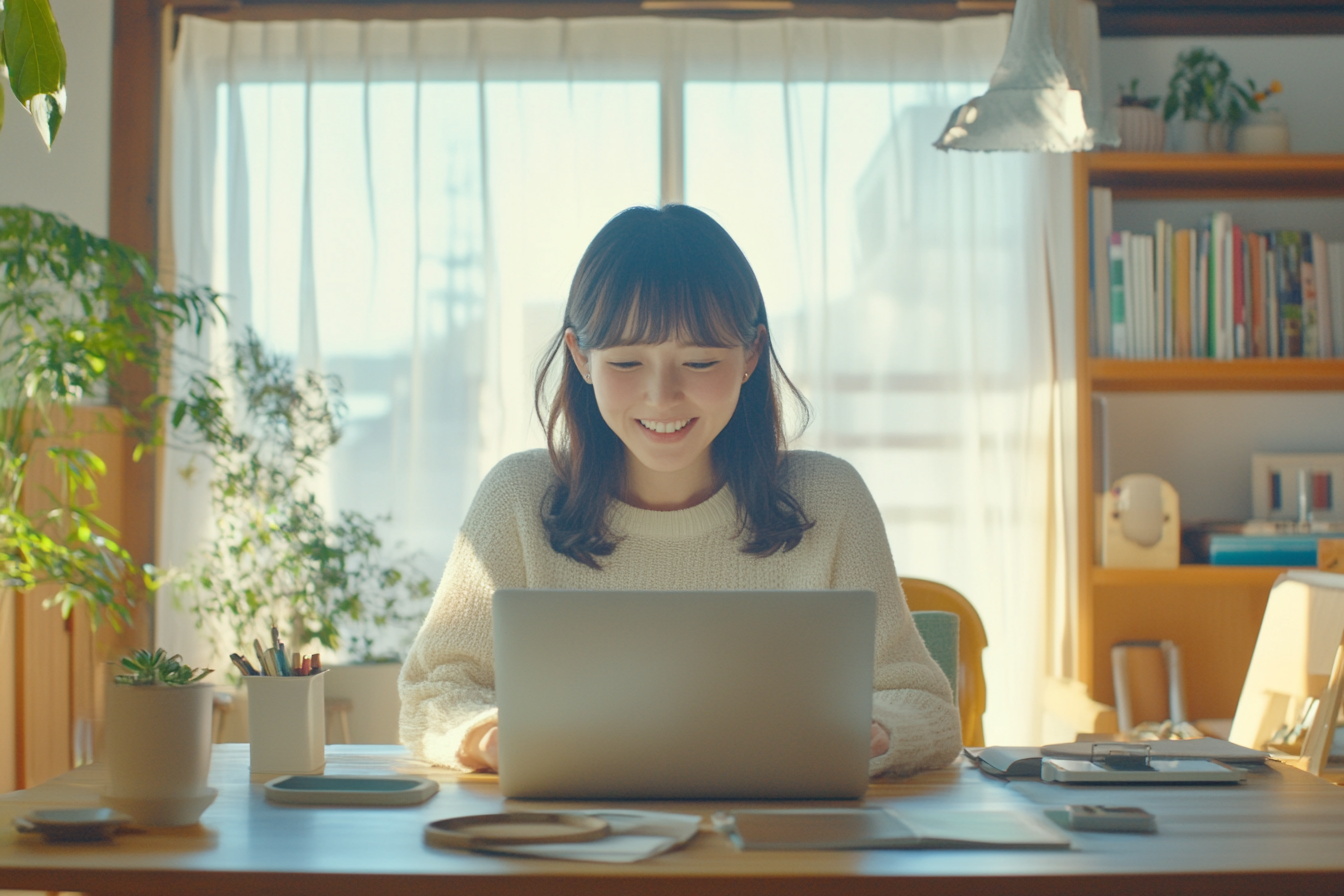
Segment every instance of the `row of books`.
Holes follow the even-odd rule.
[[[1195,228],[1178,229],[1159,219],[1152,235],[1112,230],[1112,191],[1100,186],[1090,193],[1092,346],[1093,356],[1138,359],[1185,357],[1228,359],[1251,357],[1344,357],[1344,243],[1328,243],[1320,234],[1293,230],[1258,232],[1237,226],[1228,212],[1212,213]]]

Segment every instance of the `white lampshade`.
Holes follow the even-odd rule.
[[[964,104],[954,112],[943,134],[934,144],[936,148],[987,151],[1072,152],[1089,150],[1098,145],[1119,145],[1114,126],[1106,118],[1099,90],[1099,32],[1096,7],[1090,0],[1017,0],[1005,52],[985,94]]]

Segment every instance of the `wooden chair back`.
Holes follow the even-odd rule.
[[[956,613],[959,618],[957,673],[956,693],[961,722],[963,744],[969,746],[985,746],[982,717],[986,706],[986,686],[982,663],[982,652],[987,646],[987,638],[983,624],[978,613],[966,597],[951,587],[930,580],[902,577],[901,582],[910,611],[938,610]]]

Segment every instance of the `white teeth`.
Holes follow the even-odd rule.
[[[689,419],[669,422],[661,422],[641,419],[639,422],[646,428],[652,431],[660,433],[670,433],[678,431],[684,427],[690,422]]]

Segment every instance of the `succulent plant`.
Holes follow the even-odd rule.
[[[161,647],[151,652],[147,650],[137,650],[130,656],[121,658],[120,664],[132,674],[118,674],[115,678],[116,683],[135,685],[164,684],[171,685],[186,685],[199,681],[214,670],[208,669],[195,669],[183,663],[180,655],[168,656]]]

